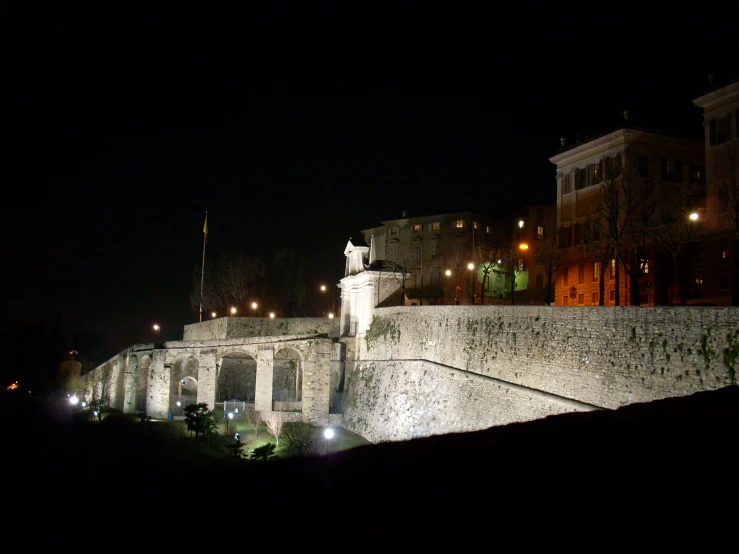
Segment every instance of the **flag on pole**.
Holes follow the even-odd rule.
[[[207,243],[208,233],[208,220],[207,211],[206,213],[205,220],[203,228],[204,238],[204,242]]]

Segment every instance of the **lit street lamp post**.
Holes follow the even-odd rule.
[[[153,330],[155,331],[157,338],[158,339],[160,335],[160,327],[158,324],[154,324],[153,326]]]
[[[334,432],[332,428],[327,428],[324,430],[325,446],[325,453],[329,453],[329,443],[330,439],[332,439],[334,435]]]

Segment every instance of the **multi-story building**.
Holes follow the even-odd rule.
[[[556,165],[557,196],[556,215],[559,239],[560,261],[555,280],[555,305],[624,305],[633,304],[650,305],[676,303],[677,277],[672,263],[643,228],[658,224],[654,217],[675,206],[669,199],[675,200],[691,185],[699,189],[704,179],[704,150],[700,142],[630,126],[627,120],[622,128],[568,148],[562,140],[562,150],[549,160]],[[638,269],[638,301],[633,297],[637,291],[619,258]],[[701,269],[690,262],[691,255],[680,253],[683,273],[694,274]],[[639,231],[640,224],[644,244],[626,241],[625,233]],[[683,205],[685,219],[699,205]],[[605,190],[615,191],[615,196],[606,196]],[[605,235],[618,237],[609,243]]]
[[[700,287],[705,290],[707,303],[739,305],[739,129],[739,80],[727,86],[718,88],[692,101],[695,105],[703,109],[706,171],[707,210],[711,235],[704,243],[701,254],[704,270],[700,278]]]
[[[480,246],[493,244],[499,237],[500,224],[490,218],[471,212],[460,212],[407,218],[405,211],[402,218],[384,221],[381,226],[362,231],[365,241],[370,247],[370,266],[376,260],[390,262],[380,266],[382,270],[395,276],[404,288],[405,294],[401,301],[408,305],[461,304],[479,303],[481,284],[477,282],[476,273],[468,268]]]
[[[517,280],[516,293],[526,291],[520,298],[525,302],[539,304],[547,304],[553,302],[554,284],[554,270],[557,262],[558,248],[556,232],[557,228],[556,205],[536,205],[526,207],[520,217],[513,218],[512,227],[513,246],[519,251],[518,269],[524,273]],[[547,290],[550,272],[552,276],[551,290],[547,298]]]

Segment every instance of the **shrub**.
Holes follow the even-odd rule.
[[[251,452],[250,459],[260,461],[267,461],[271,457],[275,456],[274,451],[277,446],[273,443],[269,443],[257,448],[256,448]]]
[[[313,427],[309,424],[297,422],[285,424],[282,434],[285,452],[292,456],[304,456],[310,454],[313,448]]]

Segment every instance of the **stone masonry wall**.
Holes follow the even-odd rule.
[[[380,361],[376,362],[358,362],[346,376],[346,400],[344,404],[343,426],[373,442],[407,439],[438,434],[476,430],[509,423],[534,419],[565,412],[593,410],[592,406],[584,405],[522,387],[514,386],[472,373],[422,361]]]
[[[376,309],[373,323],[365,337],[356,339],[356,364],[373,369],[390,368],[396,373],[401,369],[388,363],[423,360],[604,408],[615,408],[628,404],[720,388],[735,382],[736,360],[739,353],[739,309],[707,307],[611,308],[596,307],[510,306],[431,306],[427,307]],[[365,406],[365,414],[355,416],[355,420],[372,421],[371,403],[377,399],[356,398],[347,401]],[[413,400],[413,409],[422,410],[423,398],[414,396],[418,392],[408,391],[405,396]],[[377,431],[382,436],[401,436],[399,431]],[[476,410],[476,405],[459,405],[460,410]],[[536,406],[531,406],[532,416],[540,412]],[[452,371],[443,377],[452,379]],[[388,388],[388,398],[394,396]]]
[[[286,318],[244,317],[225,317],[184,326],[183,341],[190,341],[233,339],[252,337],[267,337],[289,335],[307,335],[330,334],[334,322],[326,318]]]

